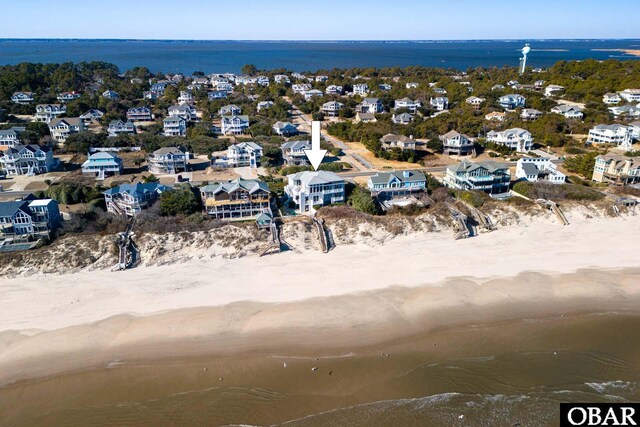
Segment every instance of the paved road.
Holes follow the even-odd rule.
[[[343,172],[338,174],[341,176],[347,178],[352,178],[366,176],[371,176],[375,175],[379,171],[373,170],[367,170],[369,171],[347,172]],[[413,170],[417,170],[429,173],[438,172],[445,172],[448,166],[449,165],[445,165],[445,166],[425,167],[420,168],[419,166]],[[515,167],[518,162],[503,162],[509,167]],[[559,159],[555,160],[552,160],[552,163],[558,165],[563,163],[563,160]]]
[[[344,154],[343,159],[350,164],[356,169],[360,171],[372,169],[372,165],[356,153],[353,153],[351,149],[343,142],[336,138],[329,135],[325,132],[320,133],[324,139],[331,144],[341,149]],[[291,114],[293,123],[298,125],[298,127],[308,133],[311,133],[311,121],[305,114],[300,111],[298,107],[292,104]]]

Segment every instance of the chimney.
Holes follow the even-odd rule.
[[[410,135],[409,138],[413,140],[413,135]]]
[[[406,170],[404,170],[403,173],[403,177],[405,178],[409,178],[411,174],[410,175],[410,171]]]

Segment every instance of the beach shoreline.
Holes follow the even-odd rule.
[[[325,348],[344,351],[344,346],[365,346],[438,327],[455,324],[564,315],[582,312],[631,311],[638,306],[636,297],[640,294],[640,274],[634,244],[640,237],[640,231],[626,218],[573,218],[567,228],[541,219],[456,242],[444,233],[410,234],[374,247],[358,244],[339,246],[327,255],[316,251],[291,252],[263,258],[247,256],[239,259],[203,258],[162,266],[152,266],[121,272],[88,270],[66,275],[49,274],[0,279],[2,311],[0,321],[0,383],[105,365],[120,360],[198,354],[231,354],[282,347]]]

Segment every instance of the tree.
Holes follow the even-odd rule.
[[[96,134],[89,132],[80,132],[69,136],[65,142],[65,149],[70,152],[79,153],[87,153],[90,147],[104,147],[106,140],[106,134],[102,133],[100,134]]]
[[[360,186],[356,186],[351,194],[347,203],[357,210],[367,214],[373,215],[377,215],[379,211],[376,203],[369,191]]]
[[[49,135],[50,135],[49,127],[47,123],[41,122],[30,122],[25,126],[26,130],[38,134],[39,137],[43,137]]]
[[[255,65],[251,64],[245,64],[241,69],[241,73],[247,75],[251,76],[257,73],[257,68]]]
[[[595,164],[595,160],[599,153],[597,152],[590,152],[588,153],[574,156],[574,157],[567,158],[563,164],[564,168],[571,172],[577,173],[586,178],[591,178]]]
[[[199,196],[191,186],[187,185],[169,191],[163,192],[160,198],[160,214],[163,216],[190,215],[201,210],[202,202]]]

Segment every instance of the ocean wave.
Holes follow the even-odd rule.
[[[607,395],[613,392],[618,392],[622,391],[631,393],[635,393],[640,391],[640,382],[633,382],[618,380],[602,382],[587,382],[584,384],[599,393],[605,395]]]

